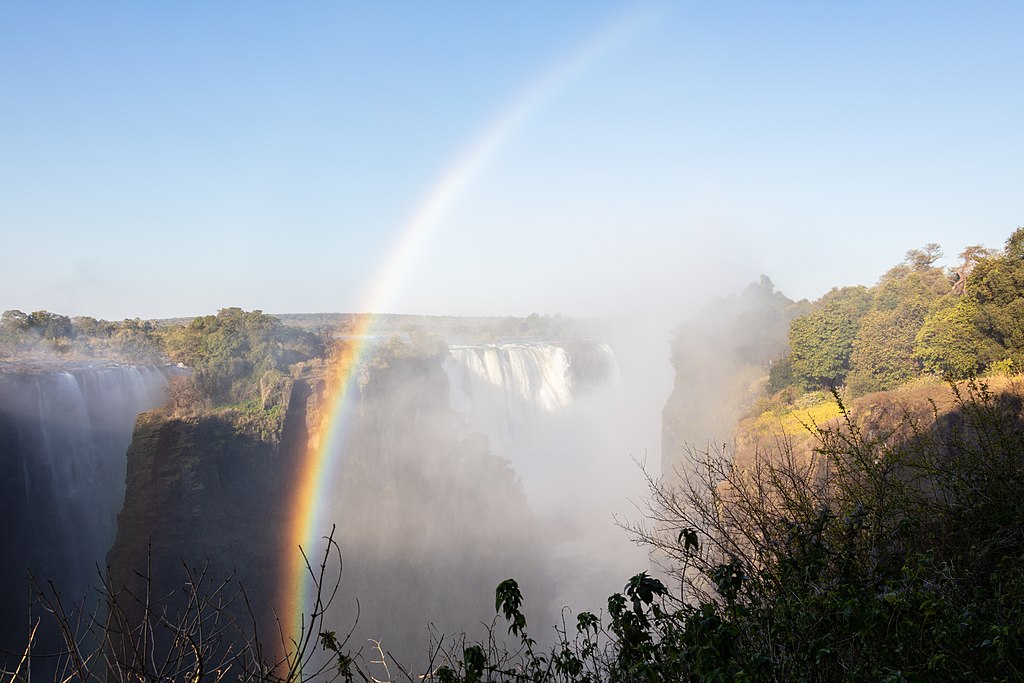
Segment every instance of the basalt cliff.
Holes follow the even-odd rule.
[[[327,618],[332,628],[349,630],[356,621],[356,645],[378,639],[401,662],[417,662],[425,653],[431,624],[440,632],[456,632],[494,616],[488,596],[508,576],[519,576],[543,599],[545,582],[533,521],[520,485],[508,462],[491,454],[486,438],[467,429],[463,419],[449,408],[449,381],[442,365],[447,349],[416,350],[394,344],[371,353],[349,391],[355,392],[340,441],[327,456],[337,460],[316,484],[324,537],[334,525],[343,561],[341,589]],[[128,454],[126,496],[108,561],[111,586],[140,595],[165,596],[170,607],[180,607],[183,590],[203,576],[214,585],[228,577],[244,588],[246,599],[236,600],[226,615],[240,623],[256,622],[260,639],[275,646],[281,642],[284,613],[296,600],[282,580],[299,555],[287,556],[288,533],[300,496],[315,493],[294,488],[308,451],[326,439],[327,409],[338,387],[322,360],[293,365],[290,376],[263,395],[262,416],[254,419],[251,409],[156,410],[139,416]]]

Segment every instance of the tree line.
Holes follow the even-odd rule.
[[[789,325],[789,354],[772,364],[769,391],[778,392],[788,388],[807,391],[844,386],[854,395],[891,389],[922,375],[957,380],[993,371],[1016,371],[1024,366],[1024,226],[1010,235],[1001,251],[973,244],[961,252],[959,265],[945,269],[935,265],[942,255],[940,245],[932,243],[907,252],[905,260],[885,273],[874,287],[855,286],[832,289]]]
[[[285,325],[277,318],[259,310],[247,311],[237,308],[225,308],[212,315],[198,317],[185,324],[162,324],[152,320],[130,319],[114,322],[84,316],[73,318],[43,310],[27,314],[19,310],[6,310],[0,318],[0,358],[30,359],[54,356],[69,360],[96,359],[151,363],[181,363],[192,372],[175,379],[172,398],[191,403],[193,408],[244,403],[266,399],[270,387],[276,387],[287,373],[288,365],[324,355],[331,339],[329,331],[309,331]]]

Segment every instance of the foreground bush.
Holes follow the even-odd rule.
[[[636,539],[650,546],[670,585],[641,573],[631,579],[622,593],[610,597],[604,620],[584,612],[575,629],[560,629],[560,642],[551,652],[536,653],[517,603],[499,589],[499,604],[523,643],[515,657],[479,645],[466,648],[461,659],[438,673],[446,681],[645,681],[1022,680],[1024,672],[1024,507],[1019,503],[1024,477],[1024,436],[1021,398],[1015,387],[994,396],[983,383],[952,386],[954,409],[921,422],[908,413],[889,430],[864,430],[839,401],[842,419],[821,428],[812,425],[814,448],[802,450],[786,439],[741,470],[723,453],[691,453],[690,467],[680,474],[681,484],[651,479],[649,519],[632,527]]]

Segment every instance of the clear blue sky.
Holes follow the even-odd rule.
[[[1024,2],[727,2],[630,3],[586,2],[287,2],[45,2],[0,4],[0,307],[112,318],[202,315],[228,305],[283,312],[364,310],[371,300],[393,312],[473,314],[620,313],[641,308],[684,309],[681,303],[727,291],[766,272],[788,296],[815,298],[835,284],[871,284],[908,249],[935,241],[953,258],[968,243],[998,247],[1024,217]],[[529,105],[503,132],[426,232],[380,300],[371,295],[418,207],[496,121],[525,102]]]

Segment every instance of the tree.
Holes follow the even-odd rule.
[[[922,303],[910,300],[893,309],[874,310],[865,315],[854,341],[850,360],[851,370],[847,378],[847,385],[854,395],[891,389],[914,378],[920,373],[921,365],[914,352],[917,335],[924,321],[928,307]]]
[[[12,309],[3,312],[0,322],[0,327],[5,334],[17,334],[28,330],[31,326],[30,317],[20,310]]]
[[[968,246],[959,254],[962,261],[960,266],[951,269],[948,275],[949,280],[952,284],[954,293],[962,296],[966,291],[966,284],[973,271],[976,264],[983,259],[990,258],[996,255],[995,250],[977,244]]]
[[[267,387],[278,384],[289,363],[309,358],[306,352],[323,349],[323,342],[316,334],[286,327],[280,320],[259,310],[247,312],[239,308],[226,308],[213,315],[195,318],[188,325],[165,332],[165,344],[169,357],[191,368],[197,389],[215,404],[226,405],[266,398]]]
[[[962,379],[980,372],[986,364],[986,358],[992,357],[993,343],[981,334],[974,322],[977,315],[977,303],[969,297],[947,298],[928,315],[916,336],[914,354],[921,362],[925,370],[935,375],[956,379]]]
[[[874,299],[872,307],[876,309],[891,310],[896,308],[909,300],[922,301],[928,304],[950,292],[950,284],[946,275],[941,269],[933,267],[921,270],[912,270],[904,266],[897,266],[890,270],[880,278],[879,282],[871,291]]]
[[[793,374],[808,390],[842,384],[850,368],[850,359],[861,319],[871,306],[871,297],[866,287],[848,287],[832,290],[820,299],[809,313],[792,321],[789,334],[790,362]]]
[[[950,289],[946,275],[938,268],[911,269],[906,266],[888,271],[871,291],[873,297],[872,310],[865,315],[853,344],[847,385],[854,395],[894,388],[920,374],[921,365],[914,352],[917,335],[928,313]]]
[[[942,251],[940,245],[936,243],[929,243],[920,249],[912,249],[907,251],[905,257],[905,262],[914,270],[926,270],[932,267],[937,260],[942,257]]]
[[[65,352],[70,350],[70,340],[74,338],[75,330],[69,317],[41,310],[29,314],[13,309],[4,312],[0,321],[0,341],[3,345],[5,354],[33,348],[42,340],[46,340],[49,350]]]
[[[74,327],[69,317],[41,310],[31,313],[28,317],[29,325],[31,330],[42,338],[51,340],[58,339],[69,339],[74,337]]]
[[[76,337],[109,338],[114,332],[117,326],[116,324],[105,320],[101,320],[88,316],[79,316],[72,319],[72,322]]]
[[[1009,236],[1005,244],[1004,253],[1006,258],[1013,261],[1019,261],[1024,260],[1024,226],[1020,226]]]
[[[1000,253],[977,249],[972,247],[965,251],[965,264],[963,268],[968,274],[961,288],[965,296],[974,302],[970,309],[973,324],[985,339],[983,363],[988,363],[1009,360],[1019,367],[1024,367],[1024,228],[1019,228],[1006,241],[1005,249]]]

